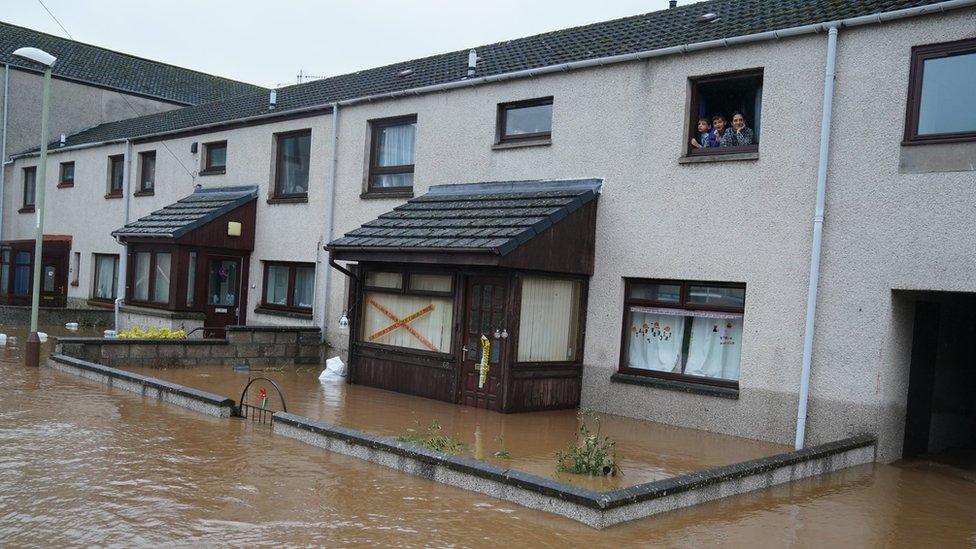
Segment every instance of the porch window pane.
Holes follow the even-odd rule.
[[[415,290],[445,292],[450,292],[452,288],[452,283],[453,277],[449,275],[412,274],[410,277],[410,289]]]
[[[518,342],[518,362],[571,361],[576,359],[577,340],[580,309],[581,284],[577,281],[563,280],[535,277],[526,277],[522,283],[522,293],[520,323]]]
[[[740,287],[724,287],[696,286],[692,285],[689,290],[688,303],[692,304],[742,308],[744,305],[745,289]]]
[[[313,267],[296,267],[295,274],[295,286],[293,300],[293,306],[295,307],[311,309],[313,304],[314,282],[315,271]]]
[[[17,252],[15,256],[14,287],[14,295],[21,296],[29,295],[31,286],[31,282],[30,278],[31,272],[31,254],[28,252]]]
[[[680,299],[681,284],[672,284],[635,282],[630,285],[629,293],[629,297],[633,299],[641,299],[664,302],[671,302],[678,303]]]
[[[364,302],[361,341],[398,347],[445,353],[451,352],[451,346],[453,319],[453,298],[366,292]]]
[[[153,301],[157,303],[169,303],[170,285],[171,253],[157,253],[154,278],[154,284]]]
[[[101,299],[110,300],[116,297],[118,266],[118,256],[96,255],[95,260],[95,280],[93,296],[96,299]]]
[[[187,306],[192,306],[195,298],[195,289],[197,254],[196,252],[190,252],[188,258],[188,269],[187,282],[186,303]]]
[[[5,294],[9,292],[9,284],[10,264],[11,254],[10,250],[3,250],[0,254],[0,294]]]
[[[149,296],[150,252],[140,252],[135,254],[134,268],[133,299],[137,301],[148,301]]]
[[[378,272],[368,272],[366,276],[366,286],[396,289],[402,289],[402,276],[400,273]]]
[[[286,306],[287,304],[289,270],[288,266],[274,265],[268,266],[268,280],[266,283],[266,289],[265,302],[269,304]]]

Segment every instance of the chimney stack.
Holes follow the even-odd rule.
[[[475,49],[470,49],[468,57],[468,65],[467,74],[469,77],[475,75],[477,67],[478,56]]]
[[[268,109],[273,110],[276,106],[276,99],[277,97],[276,90],[271,90],[269,96],[269,105]]]

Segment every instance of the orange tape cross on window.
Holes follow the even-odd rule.
[[[436,352],[441,352],[435,345],[409,325],[409,323],[433,311],[435,306],[431,304],[401,319],[389,310],[371,298],[369,298],[368,303],[373,306],[394,322],[390,325],[376,332],[368,337],[368,341],[374,341],[400,328],[403,328],[417,339],[430,350]]]

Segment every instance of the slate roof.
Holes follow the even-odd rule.
[[[69,79],[162,99],[186,105],[193,105],[265,90],[262,87],[138,57],[75,41],[7,23],[0,22],[0,63],[37,70],[35,66],[13,57],[12,52],[18,48],[26,46],[38,47],[59,58],[53,69],[54,75]]]
[[[602,183],[602,179],[577,179],[573,180],[500,182],[433,186],[427,194],[415,198],[329,243],[328,248],[333,251],[362,250],[414,252],[428,252],[432,250],[467,252],[481,252],[506,255],[598,196]]]
[[[938,3],[942,0],[714,0],[477,47],[478,61],[476,77],[491,76],[564,63],[657,49],[813,24]],[[464,80],[467,76],[468,49],[465,49],[277,89],[277,113],[317,106],[325,107],[332,102]],[[197,127],[268,114],[268,95],[262,92],[101,125],[67,137],[67,146],[130,138]],[[710,11],[720,16],[716,22],[702,22],[699,17]],[[399,76],[406,69],[413,71],[407,76]]]
[[[166,238],[176,239],[257,198],[257,186],[242,186],[205,189],[197,189],[194,193],[112,232],[112,236],[131,237]]]

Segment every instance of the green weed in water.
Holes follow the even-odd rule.
[[[575,444],[567,451],[556,451],[557,471],[564,472],[597,476],[615,475],[620,470],[615,461],[615,442],[607,436],[601,436],[599,417],[591,413],[585,415],[582,411],[579,415],[580,426],[577,432]],[[587,417],[596,423],[596,433],[591,432],[587,424]]]
[[[455,455],[463,451],[464,446],[462,442],[442,434],[440,432],[442,428],[438,421],[435,419],[425,435],[415,432],[410,432],[397,436],[396,440],[407,443],[418,445],[431,450],[448,454]]]

